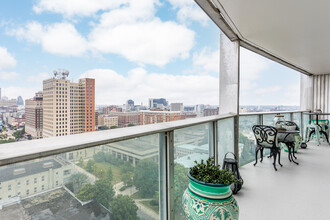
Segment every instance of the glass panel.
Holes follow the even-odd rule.
[[[258,116],[240,116],[239,121],[239,165],[242,166],[255,160],[255,147],[256,149],[255,138],[252,129],[253,125],[258,125],[259,123]]]
[[[174,196],[174,209],[175,219],[185,219],[181,206],[182,196],[189,183],[189,180],[187,176],[188,169],[195,165],[194,160],[199,161],[202,159],[207,160],[209,157],[209,124],[201,124],[203,125],[194,126],[187,128],[179,129],[174,131]]]
[[[310,115],[304,114],[303,115],[303,130],[304,134],[303,132],[304,136],[304,140],[306,141],[306,132],[305,134],[306,130],[306,127],[309,123]]]
[[[301,113],[293,113],[293,121],[299,126],[300,130],[304,128],[302,128],[301,119]]]
[[[272,126],[274,126],[274,120],[275,114],[266,114],[264,115],[263,116],[263,125]]]
[[[0,219],[102,219],[109,219],[115,217],[122,220],[129,214],[134,219],[159,219],[159,193],[160,189],[159,170],[159,135],[157,134],[80,150],[40,159],[0,167],[0,205],[2,209],[0,213]],[[128,205],[124,208],[117,208],[123,203]],[[113,210],[110,215],[109,209]]]
[[[286,121],[290,121],[290,114],[280,114],[285,116],[284,117]]]
[[[234,118],[226,118],[228,119],[219,120],[218,123],[218,162],[221,166],[222,165],[224,157],[227,152],[231,152],[234,153]]]

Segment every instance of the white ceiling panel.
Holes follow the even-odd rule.
[[[213,0],[223,16],[233,30],[242,40],[279,58],[312,74],[330,74],[330,1],[322,0],[313,1],[307,0]]]

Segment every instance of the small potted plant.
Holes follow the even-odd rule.
[[[190,180],[188,187],[183,195],[182,204],[186,219],[208,219],[231,220],[237,220],[239,215],[239,208],[230,188],[231,184],[236,183],[237,179],[231,171],[227,170],[222,170],[219,165],[215,165],[214,158],[209,158],[205,164],[203,160],[198,164],[195,160],[196,165],[190,169],[187,175]]]

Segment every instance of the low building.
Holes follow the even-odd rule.
[[[204,118],[206,116],[218,115],[219,113],[219,107],[217,108],[208,108],[203,110],[203,114]]]
[[[171,103],[170,106],[170,111],[178,111],[182,112],[184,110],[183,103]]]
[[[54,158],[53,159],[30,161],[18,164],[0,167],[0,202],[9,198],[18,197],[23,198],[27,196],[51,189],[55,187],[59,186],[69,181],[71,176],[72,170],[72,165],[69,163],[61,162]]]
[[[111,128],[113,126],[118,126],[118,116],[104,115],[99,115],[98,120],[98,125],[101,126],[108,126],[106,127]]]
[[[178,111],[165,111],[159,110],[161,111],[154,111],[146,110],[144,111],[140,111],[139,113],[140,121],[140,125],[152,124],[166,122],[180,120],[185,119],[185,116],[180,113],[182,112]]]
[[[138,125],[140,124],[139,117],[139,113],[137,112],[110,112],[106,115],[113,116],[119,117],[118,118],[118,126],[121,127],[127,127],[129,124],[134,125]]]

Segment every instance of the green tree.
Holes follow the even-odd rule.
[[[110,181],[114,180],[113,179],[113,173],[111,167],[109,166],[106,173],[106,178]]]
[[[77,165],[81,167],[83,167],[83,158],[81,156]]]
[[[130,122],[127,126],[127,127],[131,127],[135,125],[131,123]]]
[[[78,193],[83,186],[84,185],[87,183],[88,178],[85,174],[81,173],[76,173],[72,175],[71,174],[70,180],[72,181],[73,185],[73,191],[76,195]]]
[[[187,177],[187,175],[188,169],[183,166],[183,165],[176,163],[175,162],[174,169],[174,206],[177,207],[175,210],[176,213],[183,213],[183,211],[181,207],[182,201],[182,196],[184,192],[188,186],[189,182],[189,180]]]
[[[94,185],[88,184],[87,184],[83,187],[81,189],[77,197],[78,198],[83,201],[87,201],[92,199],[96,202],[100,203],[101,204],[107,208],[109,208],[109,205],[113,198],[115,193],[114,192],[113,187],[110,181],[106,179],[101,179],[96,181]]]
[[[86,167],[86,170],[91,173],[93,173],[94,172],[95,162],[94,160],[88,160]]]
[[[158,189],[159,182],[158,177],[158,164],[151,160],[141,160],[137,165],[135,169],[134,177],[133,178],[133,182],[136,187],[141,193],[143,197],[152,197],[154,194]]]
[[[118,126],[111,126],[110,129],[114,129],[118,128]]]
[[[109,208],[109,205],[115,193],[114,192],[113,187],[110,181],[106,179],[100,179],[95,182],[94,197],[95,201],[101,204],[107,208]]]
[[[132,186],[133,184],[133,182],[132,177],[130,173],[124,173],[122,176],[122,180],[125,186],[128,187]]]
[[[126,195],[117,195],[110,204],[110,209],[114,220],[134,220],[138,219],[137,214],[137,212],[138,208],[133,199]]]
[[[132,172],[134,171],[134,167],[128,162],[126,162],[120,166],[120,169],[121,173],[125,173]]]
[[[102,126],[98,128],[100,129],[98,130],[108,130],[110,128],[106,126]]]
[[[81,200],[82,201],[88,201],[93,199],[94,197],[94,189],[95,189],[94,185],[87,183],[89,184],[84,185],[81,189],[77,196],[77,198]]]

